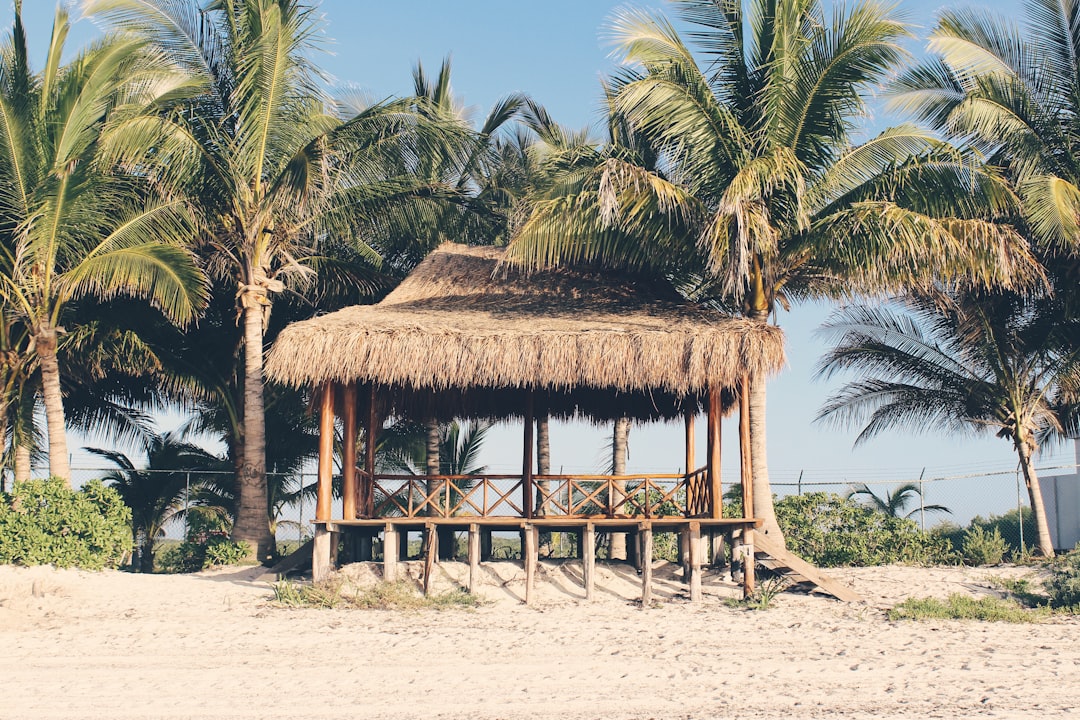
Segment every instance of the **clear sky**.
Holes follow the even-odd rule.
[[[452,55],[454,92],[481,116],[499,98],[515,90],[529,93],[548,108],[555,120],[574,127],[599,124],[600,77],[615,66],[603,34],[606,21],[620,4],[606,0],[547,0],[543,2],[516,2],[505,0],[412,0],[393,2],[366,0],[325,0],[321,3],[330,53],[320,62],[340,86],[357,87],[375,98],[407,94],[411,88],[411,67],[419,60],[434,72],[445,55]],[[893,432],[853,450],[854,431],[817,426],[811,421],[830,390],[825,383],[813,380],[813,368],[825,347],[813,334],[830,310],[825,306],[812,306],[781,314],[779,321],[788,338],[788,368],[769,384],[769,464],[774,483],[794,482],[803,471],[805,481],[874,481],[915,479],[925,467],[927,477],[1015,471],[1016,461],[1007,442],[995,438],[943,437],[938,433]],[[610,429],[572,425],[553,429],[552,451],[554,470],[594,470],[600,465]],[[631,469],[671,472],[682,468],[682,426],[635,428],[631,434]],[[944,496],[928,491],[929,501],[957,506],[962,495],[977,495],[980,482],[993,489],[992,498],[974,508],[980,512],[1000,512],[1016,504],[1012,476],[950,484]],[[485,458],[493,470],[520,468],[520,427],[506,427],[489,442]],[[39,65],[55,3],[51,0],[24,0],[24,14]],[[899,5],[919,37],[910,47],[917,53],[938,9],[947,3],[908,0]],[[1072,447],[1064,446],[1043,454],[1042,466],[1073,462]],[[734,469],[737,455],[736,435],[725,431],[725,466]],[[78,23],[72,37],[78,45],[97,32],[85,21]],[[1020,0],[986,4],[1015,17],[1020,17]],[[3,28],[11,22],[11,2],[5,2],[0,18]],[[893,119],[877,116],[871,121],[874,128],[884,127]],[[699,455],[704,453],[703,433]]]

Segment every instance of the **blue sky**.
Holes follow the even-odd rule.
[[[330,53],[320,63],[339,85],[359,88],[375,98],[409,93],[412,67],[418,59],[434,72],[445,55],[452,55],[455,93],[480,116],[500,97],[515,91],[527,92],[544,104],[558,121],[576,127],[598,123],[599,78],[615,66],[603,34],[606,21],[620,4],[603,0],[549,0],[541,2],[414,0],[395,2],[364,0],[324,0],[322,5]],[[1016,462],[1007,442],[993,438],[943,437],[938,434],[891,433],[853,450],[854,430],[839,430],[813,424],[812,419],[830,387],[813,379],[813,368],[825,346],[812,334],[828,314],[828,306],[802,307],[779,317],[788,339],[789,367],[769,384],[769,461],[774,482],[794,482],[802,471],[805,480],[876,481],[913,479],[926,467],[927,476],[1012,471]],[[555,470],[593,470],[600,464],[609,429],[571,425],[553,429],[552,453]],[[682,428],[657,426],[632,430],[630,465],[638,470],[675,471],[682,463]],[[519,427],[500,428],[488,445],[485,461],[495,470],[520,468]],[[24,15],[38,59],[43,52],[55,2],[51,0],[24,0]],[[943,2],[902,2],[900,7],[919,35],[925,36]],[[993,505],[980,505],[976,510],[1001,512],[1016,501],[1008,480],[993,480]],[[733,420],[725,434],[724,467],[735,468],[737,444]],[[929,502],[949,502],[975,490],[982,479],[949,486],[949,498],[930,497]],[[1043,466],[1072,462],[1072,448],[1067,446],[1043,455]],[[97,32],[85,21],[77,24],[72,40],[80,44]],[[1013,0],[989,6],[1018,18],[1021,2]],[[0,13],[0,22],[6,29],[12,17],[9,1]],[[874,117],[872,126],[885,127],[891,118]],[[923,43],[919,38],[910,45],[916,53]]]

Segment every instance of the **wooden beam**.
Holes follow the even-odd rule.
[[[526,390],[525,405],[524,436],[522,482],[523,496],[523,514],[526,519],[533,519],[533,503],[534,427],[534,403],[533,390]]]
[[[480,561],[481,548],[480,537],[480,526],[476,523],[470,523],[468,533],[468,558],[469,566],[468,589],[470,593],[476,593],[479,583]]]
[[[750,382],[748,376],[743,375],[740,381],[739,400],[740,473],[740,478],[743,496],[743,518],[754,518],[753,474],[749,417],[749,402]]]
[[[344,386],[342,396],[343,411],[342,478],[343,518],[348,520],[357,518],[358,493],[357,476],[357,389],[355,383],[349,383]]]
[[[641,538],[640,548],[642,585],[642,593],[641,600],[643,608],[651,608],[652,600],[652,570],[653,548],[653,533],[651,524],[643,523],[639,528],[639,534]]]
[[[331,546],[335,533],[330,532],[324,525],[318,524],[315,528],[312,550],[312,576],[314,582],[320,582],[328,577],[332,569],[332,557]]]
[[[708,428],[708,461],[708,480],[711,497],[711,507],[710,517],[716,519],[722,517],[721,447],[721,395],[719,386],[714,385],[709,387],[707,420]]]
[[[702,540],[700,522],[690,522],[688,527],[690,555],[690,598],[692,602],[698,602],[702,600]]]
[[[397,578],[397,568],[399,556],[399,544],[398,533],[395,526],[391,523],[386,523],[384,530],[383,551],[383,579],[388,582],[394,582]]]
[[[367,517],[374,517],[374,491],[376,451],[380,426],[378,418],[377,396],[375,383],[371,383],[369,389],[368,408],[365,431],[365,486],[363,490],[364,505],[359,511]]]
[[[320,408],[320,426],[317,487],[316,520],[330,520],[332,503],[333,448],[334,436],[334,387],[329,381],[323,384]]]
[[[750,531],[755,549],[763,552],[782,566],[792,570],[821,589],[840,600],[848,602],[860,602],[864,599],[856,592],[789,551],[765,533],[755,533]]]
[[[424,569],[423,590],[425,595],[429,595],[432,590],[432,579],[438,551],[438,533],[434,524],[428,524],[425,528],[425,533],[427,549],[426,557],[424,559]]]
[[[535,578],[538,561],[538,527],[527,523],[524,527],[524,550],[523,555],[525,567],[526,584],[525,591],[525,603],[530,606],[535,598]]]
[[[594,599],[595,570],[596,532],[594,523],[586,523],[584,530],[582,532],[582,547],[583,581],[586,601]]]

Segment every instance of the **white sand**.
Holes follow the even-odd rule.
[[[866,605],[847,605],[819,596],[783,594],[767,612],[730,609],[719,599],[734,589],[707,577],[705,603],[693,604],[671,597],[683,590],[667,567],[657,569],[658,606],[645,611],[628,600],[637,594],[637,576],[621,568],[600,567],[604,586],[597,601],[586,603],[574,583],[578,564],[545,564],[537,607],[522,606],[523,570],[507,562],[486,566],[488,604],[476,611],[412,612],[288,609],[271,606],[271,588],[250,569],[185,576],[154,576],[0,567],[0,718],[668,718],[1071,717],[1080,703],[1080,621],[1070,617],[1032,626],[953,621],[889,623],[882,610],[903,597],[987,592],[987,576],[1023,576],[1025,569],[927,569],[895,567],[835,571],[868,599]],[[443,565],[441,583],[464,574],[464,565]],[[352,568],[353,575],[374,574],[366,568]]]

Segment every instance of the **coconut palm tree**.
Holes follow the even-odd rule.
[[[417,113],[408,100],[365,105],[332,102],[320,88],[321,75],[310,59],[320,26],[316,9],[297,0],[222,0],[201,11],[196,3],[167,0],[85,0],[83,7],[149,39],[176,62],[205,79],[209,91],[192,102],[166,109],[155,121],[129,125],[128,131],[170,164],[176,175],[190,179],[189,192],[200,200],[206,232],[200,250],[213,273],[233,286],[237,316],[241,323],[243,355],[239,500],[233,539],[247,541],[261,561],[270,557],[272,538],[266,519],[265,435],[262,367],[266,321],[277,296],[289,289],[301,291],[327,257],[320,251],[328,238],[350,240],[374,265],[380,261],[374,246],[404,226],[430,216],[455,189],[415,176],[411,170],[430,153],[452,155],[465,145],[466,132],[458,125]]]
[[[112,463],[117,469],[106,474],[102,479],[117,490],[132,512],[132,531],[134,543],[137,549],[139,571],[145,573],[154,572],[154,545],[163,534],[165,525],[171,520],[182,517],[189,491],[196,490],[212,476],[205,473],[219,473],[227,469],[227,462],[196,445],[183,441],[177,433],[153,434],[142,447],[146,461],[146,467],[140,470],[126,455],[119,451],[90,447],[83,449]],[[227,509],[219,506],[215,509],[223,514]]]
[[[888,76],[905,56],[900,44],[909,34],[894,12],[869,0],[828,9],[815,0],[670,0],[700,50],[701,64],[673,23],[663,15],[636,9],[619,11],[610,31],[628,67],[610,83],[611,110],[656,158],[651,168],[614,154],[553,197],[540,202],[510,248],[511,256],[531,267],[579,260],[654,271],[672,278],[696,298],[711,299],[762,323],[796,301],[862,292],[880,293],[930,285],[945,280],[980,286],[1014,283],[1018,277],[1039,275],[1024,240],[1011,227],[986,221],[1011,209],[1014,200],[1007,186],[992,172],[917,127],[891,128],[859,145],[852,140],[857,121],[866,114],[865,93]],[[753,378],[749,389],[755,516],[763,519],[765,530],[783,541],[772,505],[765,440],[765,378]]]
[[[849,492],[847,497],[852,498],[856,496],[863,496],[871,508],[891,517],[898,517],[909,518],[917,512],[937,512],[952,513],[947,507],[935,504],[925,505],[920,505],[905,514],[904,511],[912,500],[922,497],[922,491],[917,483],[905,483],[898,486],[891,491],[886,490],[884,497],[877,495],[868,485],[864,483],[855,487]]]
[[[0,229],[6,256],[0,272],[0,296],[5,317],[19,320],[28,330],[39,371],[48,429],[50,473],[70,480],[61,377],[57,356],[67,305],[80,297],[132,296],[147,300],[175,322],[187,322],[195,317],[205,295],[201,274],[184,244],[192,233],[191,212],[183,199],[170,192],[148,163],[121,165],[114,162],[114,151],[123,150],[129,140],[118,130],[121,120],[141,116],[164,98],[184,93],[189,79],[131,37],[110,37],[89,46],[65,64],[63,58],[69,25],[67,12],[58,8],[43,71],[35,74],[30,67],[20,2],[16,2],[13,29],[0,50]]]
[[[1080,354],[1077,350],[1080,327],[1074,313],[1065,321],[1036,311],[1042,306],[1013,295],[1000,294],[937,299],[910,299],[907,310],[856,305],[840,310],[822,330],[836,337],[835,347],[821,360],[820,373],[827,377],[849,370],[860,378],[845,385],[828,400],[818,417],[846,425],[864,425],[855,442],[861,443],[892,427],[905,426],[925,431],[935,427],[951,432],[993,432],[1014,444],[1038,531],[1038,552],[1050,558],[1054,553],[1033,457],[1041,444],[1064,430],[1057,410],[1063,403],[1074,402],[1080,370]]]

